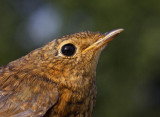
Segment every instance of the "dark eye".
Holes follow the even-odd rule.
[[[76,50],[76,48],[73,44],[69,43],[70,44],[64,44],[66,45],[62,46],[61,51],[63,55],[68,56],[73,56]]]

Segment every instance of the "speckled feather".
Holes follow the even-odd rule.
[[[91,45],[104,36],[99,33],[86,32],[78,33],[62,37],[63,38],[56,39],[42,47],[35,50],[23,57],[19,59],[9,63],[9,64],[0,68],[0,116],[3,117],[52,117],[90,117],[92,113],[95,102],[96,94],[96,87],[95,83],[96,67],[99,55],[102,49],[91,50],[84,54],[81,52]],[[61,49],[62,46],[68,43],[73,43],[76,47],[76,53],[72,56],[69,57],[62,54]]]

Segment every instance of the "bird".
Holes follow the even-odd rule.
[[[0,67],[0,117],[91,117],[96,100],[97,89],[96,88],[96,69],[99,57],[101,52],[112,39],[117,35],[123,31],[123,29],[116,29],[103,34],[98,32],[92,32],[88,31],[67,35],[60,38],[55,39],[42,47],[36,49],[24,56],[5,65]]]

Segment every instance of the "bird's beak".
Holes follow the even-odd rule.
[[[115,29],[117,30],[113,30],[108,32],[104,34],[95,42],[84,50],[83,50],[82,54],[83,54],[91,50],[94,50],[92,51],[102,48],[104,48],[107,44],[109,42],[116,36],[124,30],[125,29]]]

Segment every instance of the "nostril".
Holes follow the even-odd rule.
[[[115,30],[112,30],[103,34],[106,35]]]

